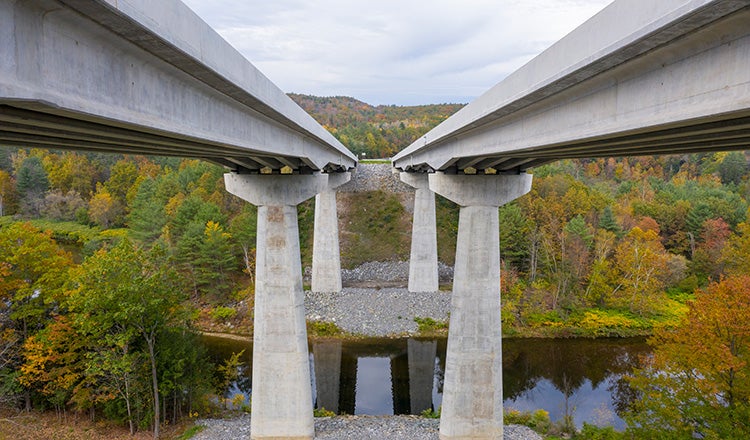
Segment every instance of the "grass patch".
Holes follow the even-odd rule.
[[[342,210],[341,251],[342,265],[347,268],[354,268],[366,262],[404,260],[408,259],[410,246],[411,232],[410,222],[411,218],[404,208],[397,194],[388,193],[381,190],[355,193],[339,194],[340,204],[350,208]]]
[[[315,338],[324,338],[341,337],[346,335],[344,331],[339,328],[335,323],[324,321],[307,321],[307,331],[308,337]]]
[[[176,440],[186,440],[190,439],[205,429],[205,426],[201,425],[194,425],[190,427],[187,430],[177,437],[176,436]]]
[[[417,323],[420,334],[424,335],[428,335],[443,334],[447,333],[448,327],[448,322],[444,321],[437,321],[432,318],[428,317],[415,317],[414,320]]]

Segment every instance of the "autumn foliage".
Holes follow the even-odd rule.
[[[637,399],[629,421],[637,438],[684,439],[702,438],[707,439],[745,439],[750,437],[750,327],[750,276],[743,275],[727,278],[711,284],[697,294],[682,325],[674,330],[659,330],[650,343],[656,348],[646,367],[635,374],[630,383],[642,397]]]

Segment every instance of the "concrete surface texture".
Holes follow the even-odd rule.
[[[427,173],[400,173],[400,179],[412,187],[416,188],[414,202],[408,286],[409,292],[433,292],[439,290],[436,218],[435,194],[429,187]]]

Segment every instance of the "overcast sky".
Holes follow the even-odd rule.
[[[279,87],[284,91],[322,96],[346,95],[373,104],[417,105],[450,102],[469,102],[609,4],[611,0],[271,0],[183,0]]]

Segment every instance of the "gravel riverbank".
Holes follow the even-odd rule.
[[[337,416],[337,417],[315,418],[315,439],[320,440],[438,440],[439,420],[414,416]],[[205,426],[205,429],[192,438],[195,440],[234,440],[240,438],[250,438],[250,414],[231,419],[204,419],[196,421],[196,424]],[[527,427],[514,425],[504,426],[504,440],[542,440],[541,436]]]
[[[448,292],[412,293],[404,288],[385,288],[381,289],[363,288],[345,288],[339,293],[314,293],[307,291],[305,295],[305,306],[308,320],[333,322],[341,329],[349,333],[366,336],[384,336],[416,334],[419,330],[414,317],[431,318],[437,321],[447,321],[451,296]]]

